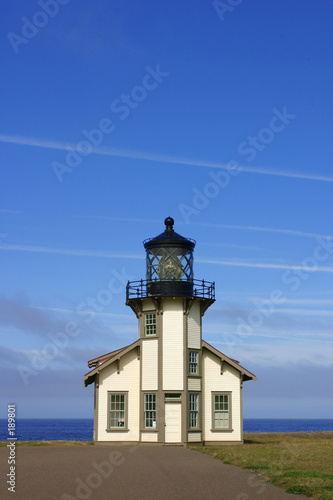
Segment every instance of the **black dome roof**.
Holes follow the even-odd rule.
[[[165,231],[154,238],[147,239],[142,242],[146,250],[154,247],[169,246],[177,246],[192,250],[195,248],[196,241],[192,239],[184,237],[175,232],[173,228],[174,222],[173,218],[169,216],[164,221],[166,227]]]

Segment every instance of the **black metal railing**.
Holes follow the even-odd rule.
[[[140,298],[168,296],[187,297],[195,297],[215,300],[215,282],[211,282],[203,280],[197,280],[195,279],[186,281],[176,280],[165,280],[163,281],[155,279],[157,280],[141,280],[128,282],[126,289],[126,301],[133,299]]]

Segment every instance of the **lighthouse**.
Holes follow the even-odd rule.
[[[138,443],[175,444],[228,442],[242,442],[242,389],[244,381],[257,378],[234,360],[219,351],[202,339],[202,319],[206,311],[215,301],[215,282],[194,278],[194,250],[196,242],[177,233],[174,229],[174,220],[169,216],[164,220],[165,230],[158,236],[144,240],[143,244],[146,254],[146,273],[144,279],[128,282],[126,289],[126,305],[132,309],[138,321],[138,339],[132,344],[89,361],[88,366],[93,369],[84,376],[85,384],[95,383],[95,396],[94,433],[96,441]]]

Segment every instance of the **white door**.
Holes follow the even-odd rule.
[[[181,443],[181,403],[165,403],[165,443]]]

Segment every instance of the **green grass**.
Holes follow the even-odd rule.
[[[191,447],[191,449],[210,455],[227,463],[251,470],[263,477],[263,479],[283,488],[289,493],[302,494],[317,500],[333,500],[333,432],[305,432],[303,433],[277,433],[273,434],[255,433],[244,433],[244,445],[228,445],[201,447]]]
[[[56,441],[16,441],[16,446],[42,446],[69,445],[95,445],[94,441],[71,441],[60,440]],[[6,447],[8,443],[8,441],[4,441],[0,442],[0,447]]]

